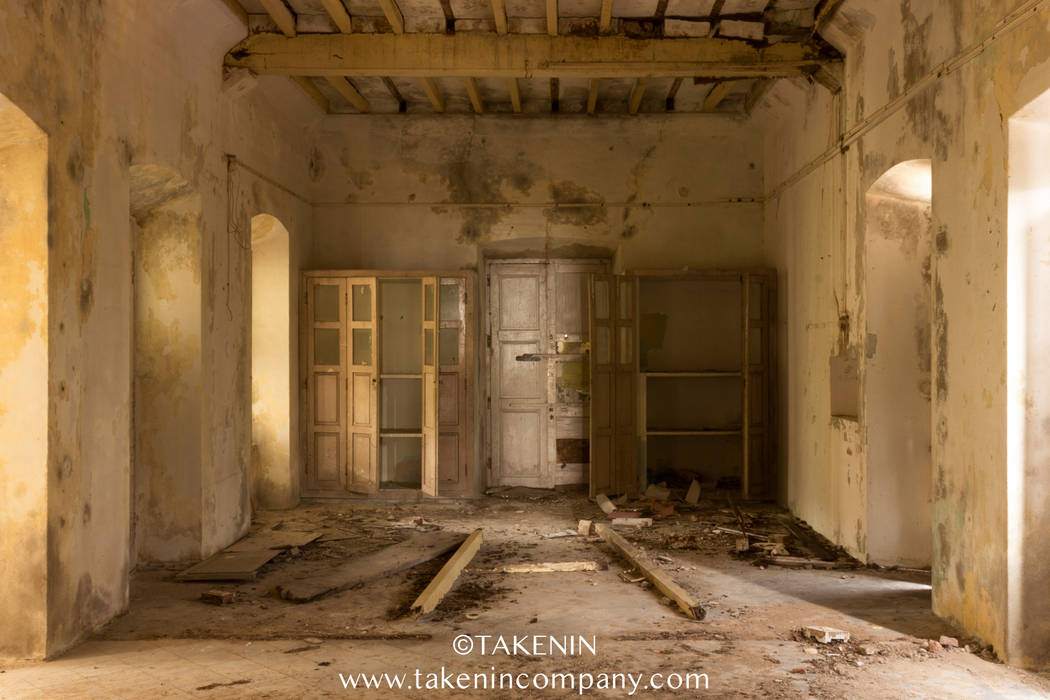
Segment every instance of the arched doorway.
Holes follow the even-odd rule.
[[[866,194],[865,261],[867,336],[864,369],[864,425],[866,445],[867,536],[866,543],[868,561],[884,565],[923,567],[930,565],[932,545],[931,504],[932,457],[931,452],[931,347],[932,309],[930,268],[932,251],[931,201],[932,177],[930,160],[911,160],[896,165],[879,178]]]
[[[4,338],[0,346],[0,569],[3,573],[4,594],[0,600],[0,657],[42,657],[46,651],[47,539],[48,427],[48,221],[47,136],[23,111],[0,94],[0,250],[0,337]]]
[[[252,273],[251,365],[252,391],[252,453],[251,475],[252,503],[263,508],[292,508],[298,502],[298,471],[293,468],[293,453],[291,420],[294,391],[291,363],[292,353],[289,233],[279,220],[267,213],[254,216],[251,223]]]

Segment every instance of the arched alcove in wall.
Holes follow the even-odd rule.
[[[931,452],[931,413],[932,303],[930,270],[932,250],[931,202],[932,176],[930,160],[913,160],[900,163],[883,174],[866,193],[865,264],[867,337],[864,370],[864,429],[866,437],[867,559],[878,564],[923,567],[930,565],[932,545],[931,504],[932,459]]]
[[[4,579],[0,608],[0,657],[42,657],[46,649],[48,428],[48,218],[48,137],[22,110],[0,94],[0,251],[0,377],[0,566]]]
[[[291,313],[289,247],[289,233],[279,220],[268,214],[260,214],[251,219],[252,278],[251,325],[252,446],[251,483],[253,504],[266,508],[286,508],[294,506],[298,500],[296,474],[292,461],[292,441],[291,420],[293,388],[291,365]]]
[[[131,224],[134,236],[134,390],[134,463],[132,471],[132,562],[188,561],[201,556],[202,400],[202,329],[200,195],[175,171],[159,165],[133,165],[129,174]]]
[[[1050,90],[1018,111],[1009,121],[1009,183],[1007,260],[1007,405],[1006,414],[1007,450],[1007,538],[1008,624],[1006,657],[1011,663],[1034,668],[1050,665],[1050,600],[1046,593],[1050,572],[1050,358],[1050,196]]]

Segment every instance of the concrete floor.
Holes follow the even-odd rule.
[[[625,533],[652,553],[671,558],[665,568],[708,609],[705,621],[691,621],[661,602],[659,594],[621,579],[621,564],[600,540],[582,537],[546,538],[542,535],[573,527],[579,517],[599,517],[597,509],[582,496],[491,498],[459,504],[407,505],[346,503],[307,505],[293,511],[260,513],[254,528],[322,529],[329,539],[267,565],[256,582],[240,585],[175,583],[170,570],[141,571],[133,577],[131,610],[74,651],[52,662],[8,665],[0,673],[0,697],[311,697],[355,693],[365,697],[395,697],[407,691],[345,690],[341,679],[357,673],[408,673],[407,685],[435,680],[426,674],[444,670],[446,682],[459,683],[457,673],[512,674],[517,683],[532,684],[542,673],[567,672],[595,684],[586,694],[626,697],[632,689],[599,690],[599,683],[617,673],[642,677],[634,695],[658,697],[684,693],[643,687],[676,674],[707,673],[708,694],[718,697],[1050,697],[1050,677],[1011,669],[960,649],[927,651],[920,644],[953,631],[929,612],[930,589],[922,574],[848,570],[763,569],[729,555],[733,537],[711,532],[713,525],[729,523],[724,502],[703,502],[698,510],[657,521],[653,528]],[[405,526],[419,516],[449,532],[484,528],[486,544],[436,613],[414,620],[402,614],[441,562],[299,606],[268,595],[277,581],[320,570],[404,536]],[[481,635],[510,638],[581,637],[595,642],[596,654],[544,656],[480,652]],[[610,568],[597,572],[500,574],[485,571],[508,563],[604,559]],[[833,626],[852,633],[848,646],[795,641],[795,629],[812,624]],[[465,689],[444,690],[449,696],[530,697],[546,693],[532,689],[473,689],[475,678],[466,678]],[[200,593],[212,587],[237,592],[237,602],[220,608],[200,603]],[[461,656],[452,649],[454,638],[471,634],[475,651]],[[780,517],[765,507],[766,517]]]

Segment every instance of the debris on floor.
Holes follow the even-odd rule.
[[[848,642],[850,639],[850,634],[845,631],[826,626],[807,626],[803,628],[803,634],[808,638],[822,644],[829,644],[837,641]]]
[[[464,541],[452,556],[443,566],[411,606],[410,611],[418,615],[427,614],[436,608],[446,593],[450,590],[465,567],[474,557],[478,551],[483,541],[483,529],[476,529]]]
[[[179,581],[247,581],[254,580],[259,569],[265,564],[280,554],[280,550],[274,549],[221,551],[177,574],[175,578]]]
[[[235,592],[212,589],[202,593],[200,598],[202,602],[208,603],[214,605],[223,605],[234,602],[236,598]]]

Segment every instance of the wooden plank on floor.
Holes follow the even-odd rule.
[[[217,553],[201,562],[177,574],[175,578],[178,581],[247,581],[254,580],[258,569],[275,557],[281,552],[277,549],[255,549],[248,551],[225,551]]]
[[[465,539],[464,535],[453,533],[415,534],[404,541],[374,553],[349,560],[326,573],[303,580],[288,580],[276,586],[279,596],[286,600],[302,603],[345,590],[361,583],[389,576],[414,567],[441,556],[459,547]]]
[[[652,583],[654,587],[678,605],[686,615],[694,619],[703,619],[706,613],[698,601],[676,583],[673,578],[645,553],[625,540],[609,526],[604,524],[595,524],[595,531],[627,561],[631,564]]]
[[[420,594],[410,608],[411,612],[421,615],[428,613],[435,609],[445,595],[450,589],[465,567],[474,557],[482,544],[483,532],[480,528],[472,532]]]
[[[269,549],[287,549],[293,547],[302,547],[319,539],[326,533],[322,531],[305,531],[273,530],[267,529],[250,534],[226,548],[224,552],[235,552],[258,551]]]

